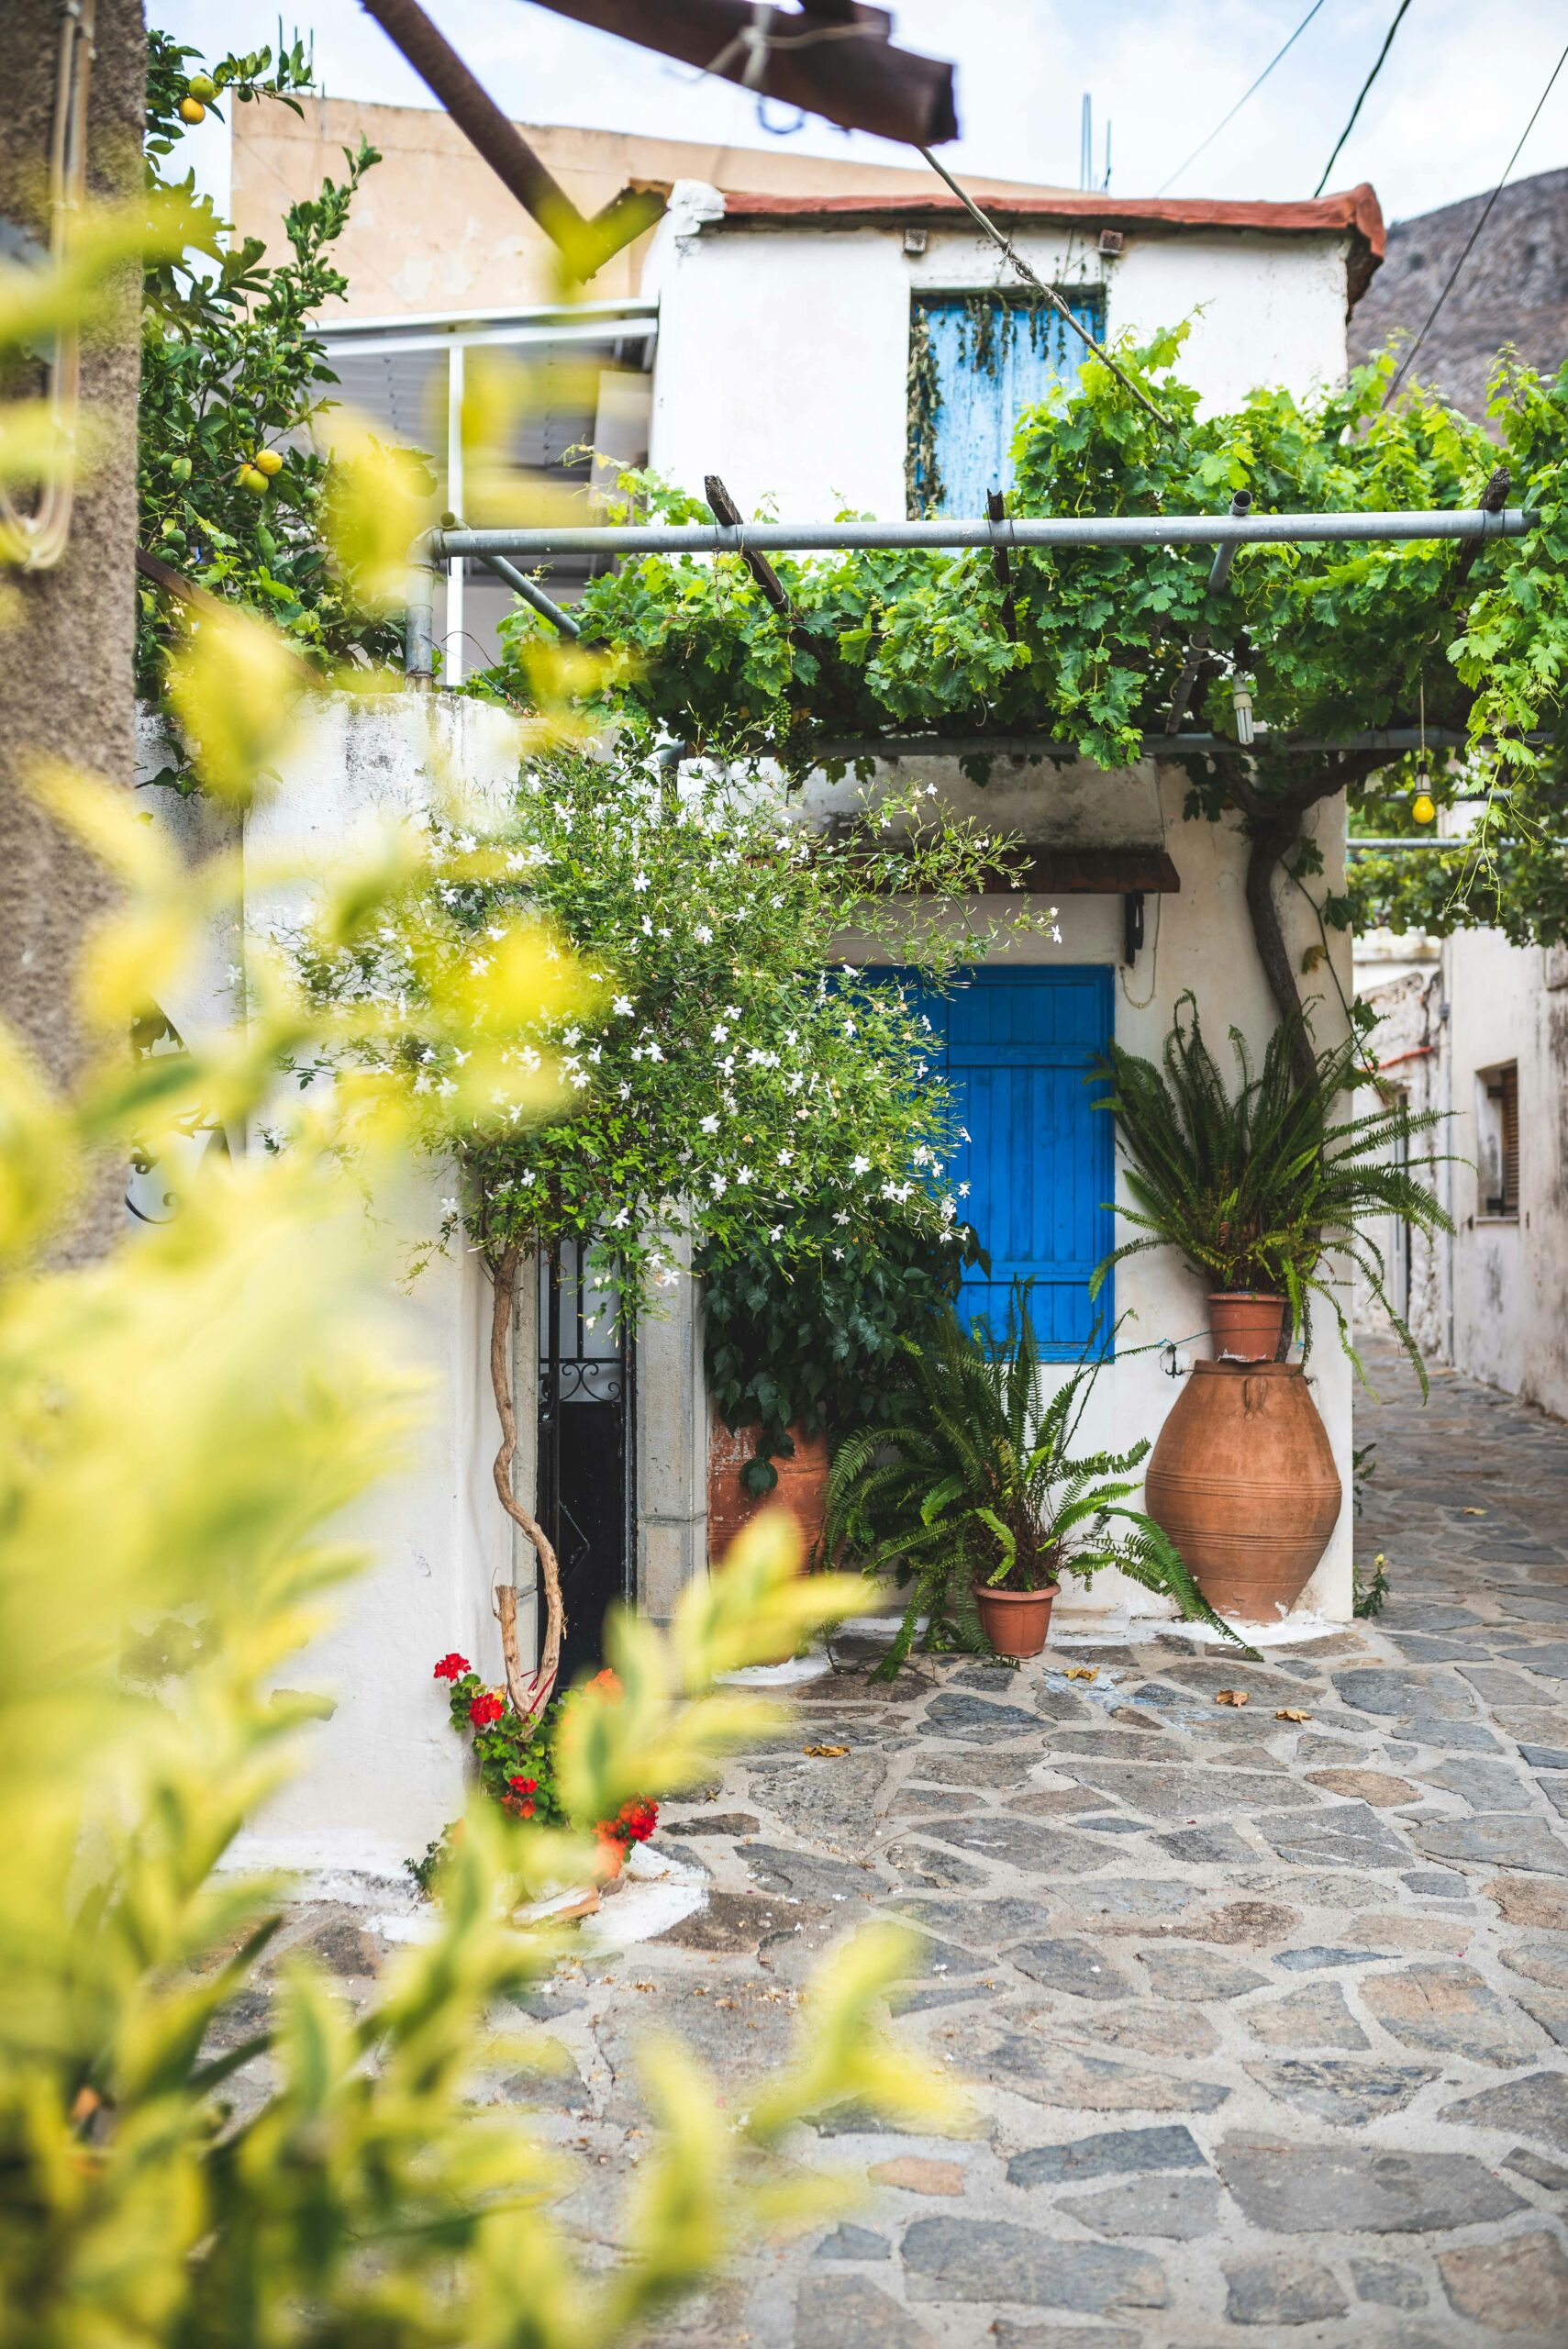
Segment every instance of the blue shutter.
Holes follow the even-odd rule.
[[[1092,1306],[1087,1293],[1091,1274],[1113,1247],[1114,1130],[1110,1117],[1094,1109],[1085,1071],[1113,1035],[1114,973],[1106,967],[974,967],[948,997],[919,989],[917,1000],[935,1030],[939,1063],[954,1095],[958,1122],[970,1135],[953,1164],[952,1178],[971,1187],[961,1207],[991,1258],[990,1275],[966,1279],[958,1304],[962,1316],[984,1318],[997,1336],[1005,1330],[1013,1281],[1032,1279],[1034,1323],[1047,1359],[1076,1359],[1099,1319],[1106,1334],[1114,1320],[1113,1283],[1108,1279]]]
[[[994,296],[991,356],[984,369],[976,364],[976,303],[984,296],[932,296],[920,300],[936,379],[934,444],[940,491],[936,511],[971,518],[984,516],[988,491],[1006,487],[1011,479],[1010,447],[1021,411],[1042,401],[1055,384],[1076,384],[1084,345],[1062,318],[1040,306]],[[1102,305],[1098,291],[1067,295],[1072,314],[1097,339],[1102,329]],[[917,480],[914,491],[918,504],[929,503]]]

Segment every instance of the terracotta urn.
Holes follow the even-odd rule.
[[[1046,1645],[1052,1604],[1061,1587],[1056,1581],[1039,1590],[1017,1591],[976,1582],[973,1586],[983,1629],[998,1656],[1026,1658],[1039,1654]]]
[[[812,1563],[823,1531],[829,1456],[826,1434],[806,1435],[797,1425],[789,1429],[795,1443],[794,1454],[773,1458],[778,1482],[765,1497],[753,1497],[743,1481],[742,1472],[755,1454],[757,1428],[730,1431],[716,1412],[711,1424],[707,1482],[709,1560],[717,1564],[737,1534],[767,1507],[784,1507],[795,1517],[802,1537],[802,1564]]]
[[[1267,1624],[1284,1617],[1312,1576],[1338,1520],[1343,1494],[1326,1431],[1299,1364],[1196,1362],[1156,1442],[1146,1475],[1145,1507],[1176,1544],[1208,1602],[1220,1613],[1242,1623]]]
[[[1286,1312],[1286,1299],[1273,1293],[1244,1291],[1210,1293],[1207,1300],[1210,1314],[1210,1332],[1216,1359],[1270,1362],[1276,1357]]]

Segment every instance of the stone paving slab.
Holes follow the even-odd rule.
[[[1564,2349],[1568,2308],[1568,1429],[1451,1374],[1435,1374],[1429,1408],[1392,1351],[1369,1350],[1381,1401],[1361,1407],[1357,1441],[1377,1446],[1356,1549],[1386,1554],[1393,1590],[1381,1618],[1249,1665],[1164,1631],[1141,1641],[1062,1643],[1020,1670],[917,1659],[885,1692],[854,1656],[806,1690],[801,1730],[730,1765],[709,1800],[671,1807],[670,1849],[709,1872],[708,1904],[661,1940],[564,1969],[536,2008],[570,2065],[542,2093],[547,2128],[586,2165],[566,2216],[608,2256],[645,2116],[636,2081],[635,2040],[651,2024],[684,2031],[727,2096],[768,2072],[821,1950],[869,1915],[900,1913],[921,1929],[919,1974],[895,2000],[895,2032],[973,2084],[973,2126],[953,2143],[840,2115],[803,2134],[795,2157],[869,2182],[841,2223],[769,2247],[657,2334],[664,2349],[1205,2349],[1225,2343],[1375,2349]],[[324,1920],[329,1960],[350,1975],[373,1967],[373,1936]],[[1249,1690],[1245,1710],[1215,1706],[1221,1687]],[[814,1742],[847,1744],[843,1758],[806,1759]]]

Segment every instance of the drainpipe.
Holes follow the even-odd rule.
[[[434,687],[433,614],[435,573],[428,539],[416,545],[410,562],[405,620],[405,667],[406,690],[429,693]]]

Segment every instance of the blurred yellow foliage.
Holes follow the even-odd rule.
[[[422,956],[417,1019],[394,992],[312,1002],[284,953],[249,943],[243,1017],[228,1030],[169,1050],[129,1050],[127,1038],[242,908],[236,858],[186,864],[121,795],[59,767],[30,779],[42,801],[117,877],[117,908],[82,948],[78,987],[99,1052],[70,1094],[54,1092],[0,1023],[0,2335],[10,2349],[105,2349],[354,2342],[406,2349],[585,2349],[622,2338],[726,2256],[750,2228],[817,2214],[839,2188],[768,2164],[794,2123],[851,2096],[937,2123],[953,2112],[946,2086],[892,2051],[876,2028],[880,1996],[908,1962],[905,1938],[885,1930],[851,1945],[817,1992],[798,2051],[749,2115],[728,2116],[687,2054],[649,2055],[662,2131],[639,2173],[617,2265],[581,2255],[548,2208],[571,2179],[522,2114],[473,2109],[476,2074],[526,2059],[492,2018],[559,1955],[562,1932],[519,1925],[518,1910],[590,1864],[591,1836],[514,1823],[481,1799],[442,1866],[435,1935],[401,1954],[358,2013],[305,1961],[266,1973],[286,1888],[222,1865],[252,1809],[295,1765],[295,1735],[321,1700],[278,1691],[277,1672],[316,1636],[364,1556],[341,1535],[342,1514],[406,1449],[423,1398],[388,1343],[386,1275],[360,1187],[389,1179],[422,1131],[410,1061],[438,1073],[449,1118],[545,1117],[560,1104],[553,1030],[593,1011],[605,986],[526,918],[473,942],[405,923],[408,906],[439,904],[439,850],[407,829],[373,839],[339,872],[250,863],[246,889],[295,891],[319,940],[340,947],[389,924]],[[850,1603],[841,1585],[797,1577],[789,1543],[762,1527],[686,1601],[668,1635],[629,1620],[616,1633],[627,1702],[574,1701],[568,1762],[574,1816],[606,1817],[628,1792],[676,1787],[759,1720],[754,1699],[712,1685],[717,1673],[780,1653]],[[243,807],[283,750],[310,686],[272,629],[238,609],[189,629],[173,685],[207,788]],[[109,1166],[217,1128],[236,1145],[195,1159],[177,1215],[73,1271],[50,1261],[79,1195]],[[104,220],[64,272],[0,271],[0,342],[90,317],[106,273],[148,248],[144,216]],[[336,1082],[298,1092],[281,1150],[242,1147],[257,1119],[278,1117],[282,1072],[336,1064]],[[367,521],[351,560],[374,576],[381,545]]]

